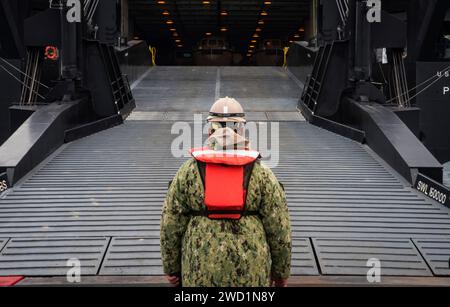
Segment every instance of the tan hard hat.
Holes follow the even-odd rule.
[[[210,110],[210,116],[207,118],[208,122],[241,122],[245,123],[246,122],[244,110],[239,102],[232,98],[226,97],[218,100],[214,103]]]

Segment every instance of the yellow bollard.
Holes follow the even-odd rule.
[[[282,67],[286,69],[287,69],[288,65],[287,67],[287,56],[289,49],[289,47],[286,47],[283,49],[284,53],[284,62]]]
[[[149,46],[149,50],[151,54],[152,64],[152,66],[156,66],[156,56],[157,52],[155,47],[153,47]]]

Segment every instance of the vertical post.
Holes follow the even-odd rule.
[[[121,0],[121,36],[127,40],[128,40],[130,34],[129,25],[129,0]]]
[[[80,47],[80,38],[78,34],[79,27],[81,27],[81,20],[83,17],[82,0],[61,0],[60,16],[61,24],[61,46],[60,55],[61,63],[60,72],[61,78],[68,86],[67,93],[63,99],[64,101],[72,99],[75,92],[75,81],[80,75],[78,61],[78,54]]]
[[[63,6],[60,11],[61,25],[61,78],[68,80],[72,80],[76,77],[77,73],[77,27],[75,22],[69,22],[67,19],[68,8],[67,4],[67,0],[63,0]]]
[[[309,29],[307,35],[307,39],[311,40],[312,41],[314,46],[317,46],[318,38],[318,15],[317,13],[318,9],[317,0],[311,0],[310,5],[310,18],[308,26]]]
[[[355,29],[354,40],[355,44],[354,55],[354,76],[357,81],[366,81],[370,78],[371,74],[371,28],[366,15],[367,10],[365,2],[361,1],[356,1],[355,22]]]
[[[349,13],[347,31],[347,36],[349,40],[348,64],[348,74],[350,81],[355,81],[356,78],[354,70],[355,62],[356,40],[356,20],[357,0],[349,0]]]

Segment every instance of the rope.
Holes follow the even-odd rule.
[[[149,46],[149,50],[151,54],[152,64],[152,66],[156,66],[156,57],[157,51],[155,47],[153,47]]]
[[[0,68],[4,69],[3,70],[17,81],[34,93],[40,97],[40,98],[45,99],[47,99],[46,98],[31,88],[19,79],[13,74],[5,68],[6,67],[0,64]]]

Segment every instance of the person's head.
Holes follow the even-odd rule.
[[[232,98],[226,97],[218,100],[214,103],[210,110],[209,116],[207,120],[209,124],[209,135],[212,135],[213,133],[221,128],[230,128],[236,133],[243,136],[245,132],[244,130],[246,121],[245,114],[244,110],[239,102]]]

